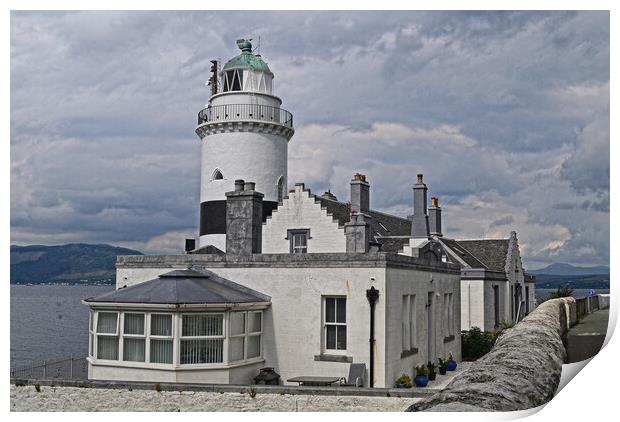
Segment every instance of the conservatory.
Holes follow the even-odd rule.
[[[264,314],[270,307],[270,297],[241,285],[225,279],[210,271],[175,270],[148,281],[82,301],[90,307],[89,336],[89,379],[129,381],[220,383],[246,383],[257,374],[263,362],[263,346]]]

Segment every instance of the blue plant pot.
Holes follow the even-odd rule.
[[[414,381],[417,387],[426,387],[429,381],[427,376],[425,375],[417,375],[414,379]]]
[[[453,360],[449,360],[447,363],[447,370],[450,371],[454,371],[457,367],[457,362]]]

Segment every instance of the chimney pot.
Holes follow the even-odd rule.
[[[417,174],[417,183],[421,183],[419,184],[423,183],[423,174]]]
[[[244,180],[242,179],[236,179],[234,183],[235,189],[233,190],[237,191],[240,191],[244,190]]]
[[[245,182],[244,189],[246,191],[254,191],[255,189],[255,182]]]
[[[431,200],[431,204],[433,207],[437,207],[438,205],[438,198],[436,197],[432,197]]]

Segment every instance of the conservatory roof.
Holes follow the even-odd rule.
[[[147,304],[212,304],[269,302],[271,298],[266,295],[242,285],[223,278],[213,272],[206,270],[197,271],[193,270],[175,270],[161,275],[157,278],[97,296],[84,299],[88,303],[124,303]]]

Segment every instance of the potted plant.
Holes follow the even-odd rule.
[[[448,362],[447,359],[442,358],[438,358],[438,363],[439,373],[442,375],[446,375]]]
[[[448,357],[447,366],[447,370],[449,371],[453,371],[456,369],[457,365],[457,363],[453,358],[452,354],[450,353]]]
[[[416,378],[415,376],[414,381],[417,387],[423,387],[427,386],[429,380],[428,377],[428,370],[425,365],[420,365],[422,366],[416,366],[415,368],[416,374]]]
[[[411,388],[412,384],[410,376],[406,374],[402,374],[395,382],[395,387],[398,388]]]
[[[429,381],[435,381],[436,379],[436,364],[429,361],[427,365],[428,373],[428,377]]]

